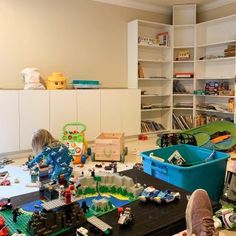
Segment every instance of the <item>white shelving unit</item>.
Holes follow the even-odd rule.
[[[194,106],[194,99],[193,92],[194,88],[195,66],[195,48],[196,8],[196,4],[189,4],[187,5],[174,5],[173,8],[173,69],[173,118],[172,127],[174,130],[181,129],[180,125],[181,119],[184,119],[189,126],[184,128],[193,128]],[[186,78],[183,76],[191,76]]]
[[[135,20],[128,23],[128,88],[137,88],[141,89],[141,133],[156,133],[170,131],[171,129],[172,93],[172,75],[173,77],[172,68],[172,26],[170,25],[139,20]],[[138,69],[138,63],[142,68],[143,72],[142,76],[139,76]]]
[[[235,26],[236,22],[236,15],[225,17],[210,21],[197,24],[196,29],[197,40],[196,41],[196,73],[195,88],[198,94],[195,99],[196,115],[196,127],[206,122],[211,122],[215,120],[219,120],[226,119],[235,122],[235,116],[234,111],[229,110],[228,104],[229,100],[235,100],[235,87],[236,65],[235,55],[236,35],[236,30]],[[225,52],[230,46],[232,53]],[[221,92],[226,89],[228,92]],[[199,95],[202,91],[204,95]],[[213,110],[215,106],[215,110]]]
[[[229,16],[197,24],[196,23],[196,4],[189,4],[185,5],[177,5],[173,6],[173,25],[169,25],[139,20],[129,22],[128,27],[128,88],[140,88],[142,92],[141,97],[141,105],[145,105],[140,108],[141,120],[151,120],[161,124],[168,130],[176,130],[176,117],[185,118],[188,120],[189,128],[202,125],[206,122],[211,122],[217,120],[225,119],[236,122],[235,109],[228,105],[229,101],[235,104],[236,56],[235,58],[236,36],[236,15]],[[152,40],[156,38],[157,34],[162,32],[168,32],[169,38],[165,46],[161,45]],[[212,92],[204,92],[210,90],[214,87],[214,83],[219,88]],[[140,73],[138,66],[139,62],[143,69],[143,73]],[[147,105],[154,104],[152,109]]]

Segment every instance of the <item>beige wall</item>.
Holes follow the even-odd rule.
[[[171,19],[169,16],[101,3],[88,0],[0,0],[0,69],[1,73],[0,80],[0,87],[9,88],[23,87],[22,78],[20,73],[23,68],[28,67],[37,67],[40,71],[44,79],[54,71],[58,71],[62,72],[71,79],[100,80],[103,86],[114,87],[127,87],[127,22],[136,19],[141,19],[169,23]]]
[[[197,22],[202,22],[218,18],[223,17],[230,15],[236,14],[236,2],[234,3],[223,6],[222,7],[207,11],[201,12],[197,14]]]

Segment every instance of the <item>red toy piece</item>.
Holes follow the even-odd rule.
[[[66,204],[70,204],[71,202],[71,192],[69,188],[67,188],[65,192],[65,202]]]
[[[4,218],[0,216],[0,236],[5,236],[9,235],[9,231],[5,224],[5,222]]]
[[[120,207],[117,209],[118,213],[118,217],[120,217],[121,213],[122,215],[124,211],[123,207]]]
[[[143,134],[140,134],[138,137],[138,139],[144,141],[144,140],[148,140],[148,136]]]
[[[9,175],[9,173],[7,172],[4,177],[0,179],[0,186],[9,186],[11,184],[9,179],[8,181],[7,179]]]

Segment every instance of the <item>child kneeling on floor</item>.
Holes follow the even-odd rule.
[[[32,139],[32,149],[35,155],[35,157],[28,164],[28,168],[32,168],[36,165],[44,161],[46,165],[50,165],[52,169],[50,178],[51,176],[52,183],[56,183],[57,182],[60,175],[64,175],[65,180],[68,182],[70,178],[72,171],[72,167],[70,167],[70,164],[72,160],[72,157],[67,147],[59,141],[54,138],[47,130],[43,129],[40,129],[34,133]]]

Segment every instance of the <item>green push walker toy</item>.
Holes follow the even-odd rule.
[[[88,148],[88,144],[86,138],[85,140],[85,135],[86,127],[84,124],[77,122],[67,123],[63,128],[63,135],[62,140],[65,145],[69,148],[70,152],[73,156],[73,163],[76,164],[84,164],[88,155],[91,155],[91,148]],[[73,130],[69,130],[68,127],[70,127],[73,126],[77,128],[78,129]]]

